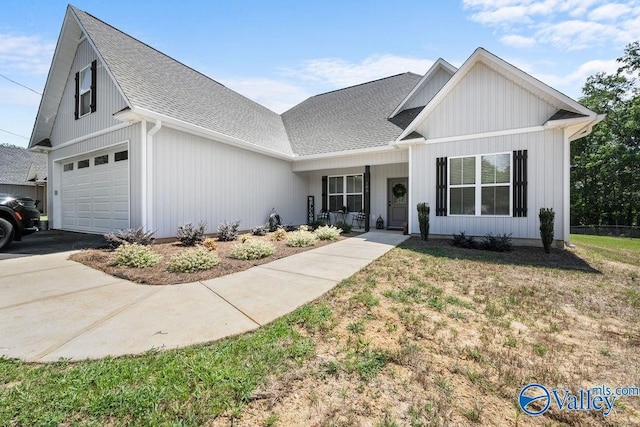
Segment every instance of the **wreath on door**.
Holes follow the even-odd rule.
[[[401,198],[405,196],[407,192],[407,189],[405,185],[401,183],[396,183],[392,188],[392,192],[395,198]]]

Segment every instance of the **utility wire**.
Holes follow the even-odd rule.
[[[2,77],[7,80],[13,83],[29,90],[39,95],[41,95],[43,94],[31,88],[16,81],[15,81],[8,77],[0,73],[0,77]]]
[[[14,133],[0,128],[0,131],[9,134],[26,139],[31,139],[25,136]]]

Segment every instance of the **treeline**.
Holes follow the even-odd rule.
[[[626,46],[623,57],[617,58],[620,66],[615,74],[599,73],[588,78],[582,90],[583,96],[579,102],[597,113],[606,114],[606,118],[596,126],[589,136],[572,142],[571,149],[572,162],[571,175],[571,225],[640,225],[640,88],[638,82],[638,77],[640,70],[640,42],[636,41]]]

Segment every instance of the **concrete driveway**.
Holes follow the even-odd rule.
[[[399,233],[378,231],[364,234],[233,274],[205,281],[171,286],[152,286],[135,284],[97,271],[67,259],[71,252],[62,252],[0,260],[0,355],[35,362],[47,362],[65,358],[75,360],[142,353],[149,350],[181,347],[215,340],[255,329],[317,298],[379,257],[407,238]]]
[[[37,255],[43,255],[88,248],[97,248],[109,245],[102,235],[62,231],[58,230],[48,230],[46,231],[40,231],[23,237],[22,241],[12,242],[9,246],[0,252],[0,260]]]

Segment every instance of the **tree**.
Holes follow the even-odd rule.
[[[583,96],[579,102],[597,113],[606,114],[606,118],[594,128],[593,132],[588,136],[573,142],[571,147],[572,163],[572,224],[598,225],[602,224],[615,225],[640,225],[640,89],[637,76],[640,71],[640,42],[635,42],[628,45],[623,56],[617,59],[621,65],[615,74],[599,73],[588,78],[583,88]]]

